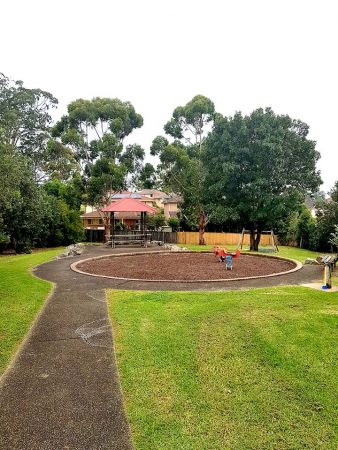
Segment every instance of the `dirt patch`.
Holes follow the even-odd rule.
[[[87,273],[120,278],[125,278],[145,280],[174,280],[189,281],[212,280],[223,280],[246,277],[255,277],[274,274],[287,271],[297,267],[295,263],[281,259],[266,257],[243,255],[233,260],[233,270],[226,270],[225,264],[218,261],[213,254],[203,253],[174,253],[152,254],[147,254],[113,256],[105,258],[91,260],[82,262],[77,265],[77,269]]]

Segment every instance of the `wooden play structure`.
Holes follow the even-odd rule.
[[[270,248],[268,248],[264,247],[264,249],[260,249],[260,251],[269,252],[279,252],[277,241],[276,237],[272,229],[268,231],[261,231],[261,235],[266,236],[270,237],[269,238],[268,244]],[[250,235],[250,230],[245,230],[244,227],[241,233],[237,248],[240,248],[242,251],[244,240],[245,235],[248,234]]]

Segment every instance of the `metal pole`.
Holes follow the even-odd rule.
[[[115,225],[114,212],[111,212],[112,229],[112,248],[115,248],[115,242],[114,238],[115,232]]]
[[[146,212],[143,213],[144,225],[143,229],[144,235],[144,245],[146,249],[147,247],[147,241],[146,226]]]

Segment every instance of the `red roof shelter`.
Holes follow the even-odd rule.
[[[101,211],[110,213],[111,235],[112,248],[114,248],[117,242],[122,243],[140,243],[147,247],[146,221],[146,217],[147,213],[154,214],[158,211],[156,209],[149,206],[142,202],[132,198],[123,198],[123,199],[113,202]],[[114,213],[117,212],[137,212],[141,214],[141,230],[142,231],[119,235],[115,234],[115,222]]]
[[[140,201],[136,200],[132,198],[126,198],[113,202],[101,211],[108,212],[140,212],[154,214],[156,213],[156,209],[151,207]]]

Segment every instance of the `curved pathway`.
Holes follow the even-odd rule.
[[[39,266],[35,271],[36,276],[55,282],[56,287],[29,333],[12,365],[1,379],[0,392],[0,448],[6,450],[26,449],[33,450],[84,449],[88,450],[113,449],[123,450],[132,448],[129,428],[123,405],[123,400],[113,351],[111,328],[105,298],[104,288],[125,289],[166,290],[227,290],[309,283],[321,276],[319,266],[306,266],[297,272],[272,278],[220,283],[170,283],[125,281],[93,277],[70,271],[70,263],[82,259],[121,251],[89,245],[82,256],[57,260]],[[158,251],[157,247],[148,251]]]

